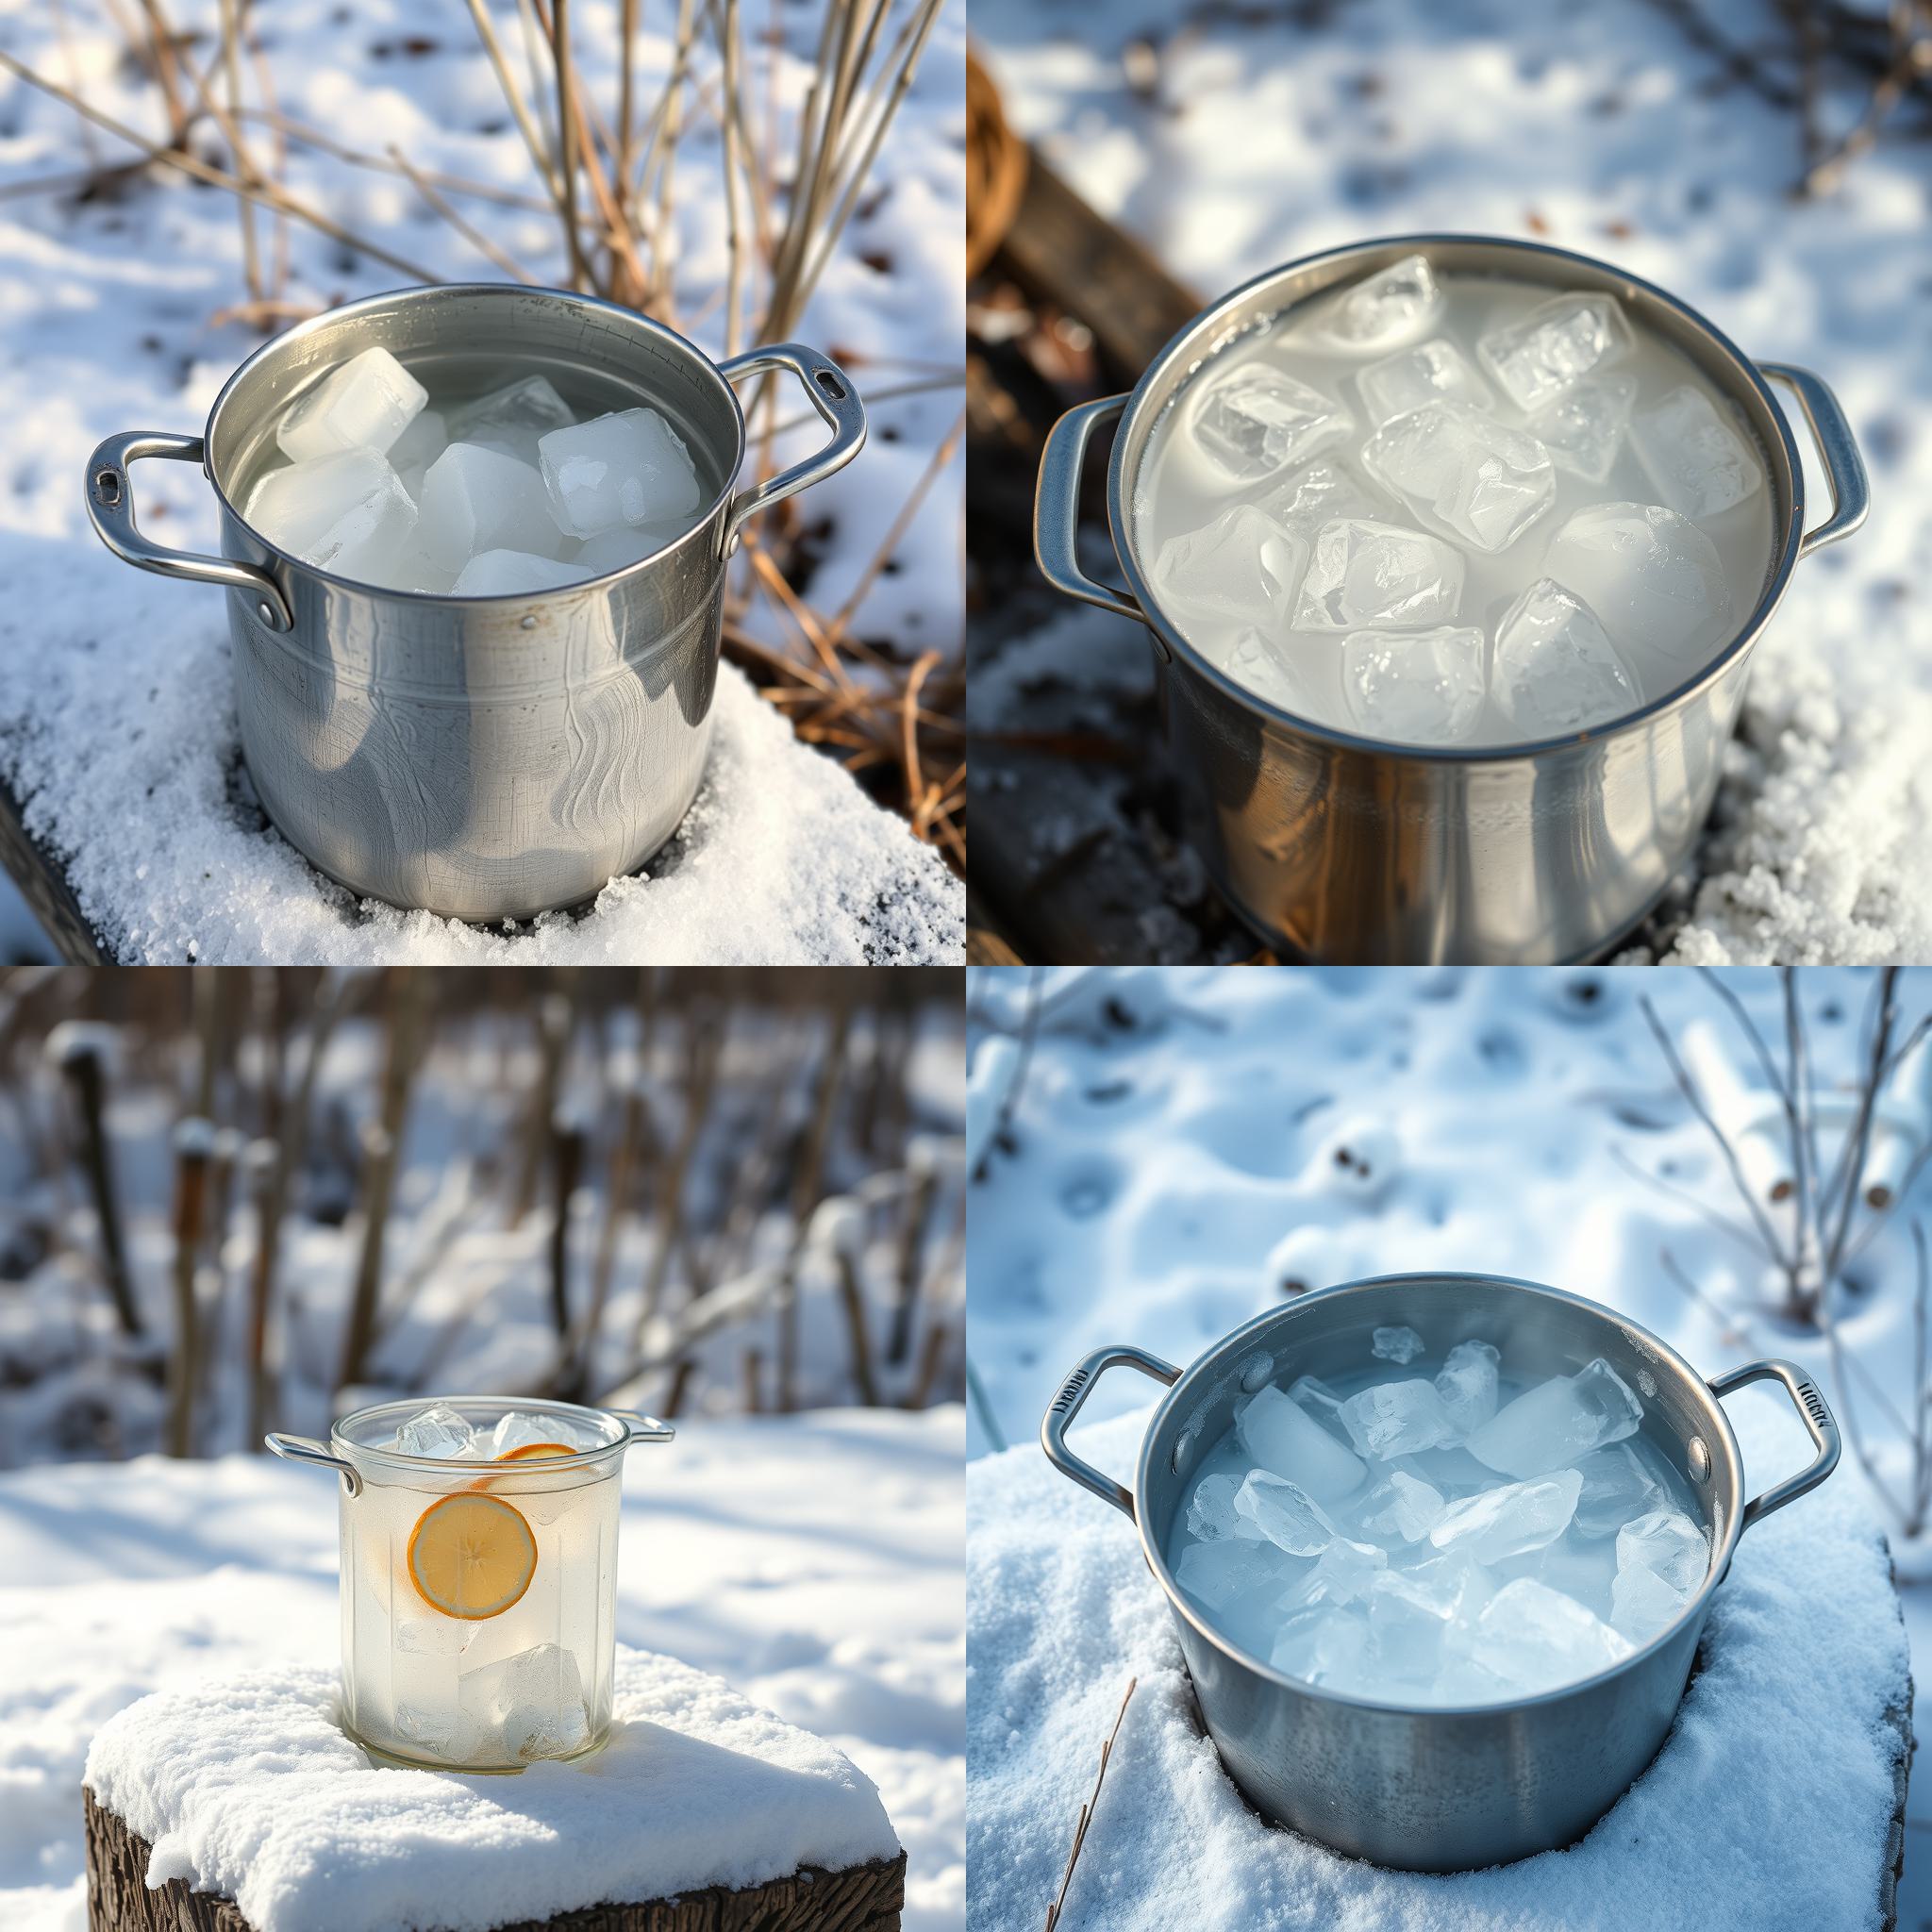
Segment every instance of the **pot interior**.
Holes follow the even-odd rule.
[[[575,1486],[618,1473],[630,1435],[628,1424],[608,1412],[562,1402],[535,1398],[458,1396],[397,1400],[357,1410],[336,1424],[332,1431],[333,1447],[355,1466],[367,1484],[438,1490],[469,1488],[487,1471],[492,1493],[535,1492]],[[507,1414],[540,1418],[550,1440],[569,1446],[575,1454],[500,1462],[484,1457],[441,1457],[411,1455],[394,1447],[397,1429],[409,1418],[431,1407],[450,1408],[464,1419],[477,1437],[487,1436]]]
[[[342,361],[374,346],[388,349],[436,395],[478,395],[525,375],[544,375],[580,418],[648,405],[668,419],[691,453],[710,513],[721,504],[737,475],[745,442],[742,418],[731,390],[709,359],[676,333],[615,306],[572,293],[504,284],[425,287],[364,299],[301,324],[257,352],[228,381],[210,416],[206,453],[209,479],[238,516],[260,475],[282,460],[274,427],[288,405]]]

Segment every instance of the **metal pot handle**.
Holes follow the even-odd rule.
[[[628,1431],[625,1444],[625,1448],[641,1443],[666,1443],[675,1440],[675,1431],[673,1425],[634,1410],[609,1410],[610,1414],[626,1424]]]
[[[1871,505],[1867,475],[1852,429],[1833,391],[1817,375],[1797,366],[1768,363],[1760,365],[1761,374],[1789,387],[1797,401],[1826,474],[1832,496],[1833,513],[1825,523],[1800,537],[1799,558],[1857,530],[1865,520]]]
[[[848,376],[832,361],[815,350],[800,344],[783,343],[756,349],[717,365],[727,382],[772,371],[788,371],[797,377],[817,414],[834,432],[831,441],[810,458],[732,498],[724,527],[723,556],[734,555],[742,524],[764,508],[820,481],[845,466],[866,442],[866,410]]]
[[[175,550],[153,542],[137,529],[133,510],[130,466],[141,458],[151,458],[204,463],[204,439],[158,432],[132,431],[110,437],[99,445],[89,461],[86,494],[88,508],[95,531],[111,551],[131,565],[175,578],[206,582],[242,591],[254,601],[256,617],[272,631],[286,632],[292,626],[289,607],[280,588],[265,569],[225,558]]]
[[[1840,1455],[1839,1428],[1815,1382],[1802,1368],[1783,1359],[1766,1359],[1745,1365],[1711,1379],[1708,1386],[1718,1399],[1750,1383],[1772,1379],[1781,1384],[1794,1405],[1819,1454],[1807,1466],[1749,1501],[1740,1512],[1740,1535],[1758,1521],[1818,1486],[1834,1471]]]
[[[1182,1371],[1141,1350],[1127,1346],[1113,1346],[1091,1352],[1070,1374],[1041,1422],[1041,1445],[1050,1461],[1063,1474],[1135,1519],[1135,1498],[1125,1487],[1102,1474],[1069,1449],[1064,1436],[1104,1371],[1117,1365],[1129,1366],[1169,1387],[1178,1380]]]
[[[1034,524],[1035,558],[1041,574],[1057,591],[1140,623],[1146,621],[1140,606],[1129,594],[1094,582],[1081,571],[1077,557],[1078,503],[1087,450],[1094,430],[1121,414],[1129,397],[1119,395],[1080,405],[1060,417],[1050,431],[1042,455],[1037,487]]]
[[[315,1440],[279,1433],[269,1433],[264,1438],[264,1444],[272,1454],[281,1458],[329,1467],[340,1474],[347,1493],[353,1498],[360,1493],[363,1485],[359,1474],[350,1463],[335,1455],[326,1445]]]

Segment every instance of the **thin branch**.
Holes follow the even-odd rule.
[[[1046,1913],[1043,1932],[1055,1932],[1060,1919],[1077,1862],[1100,1799],[1106,1776],[1129,1701],[1138,1686],[1138,1678],[1130,1679],[1109,1735],[1101,1751],[1098,1770],[1091,1798],[1082,1806],[1069,1857],[1057,1898]]]

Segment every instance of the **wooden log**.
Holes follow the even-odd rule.
[[[0,785],[0,863],[4,863],[28,906],[48,935],[63,963],[90,965],[103,964],[106,957],[96,933],[81,909],[62,870],[25,829],[20,805],[9,788]]]
[[[741,1890],[711,1888],[651,1901],[603,1904],[562,1913],[544,1921],[518,1921],[495,1932],[897,1932],[904,1905],[906,1856],[836,1871],[808,1867],[789,1877]],[[84,1791],[90,1932],[256,1932],[232,1898],[192,1890],[178,1878],[152,1890],[144,1882],[153,1846]]]

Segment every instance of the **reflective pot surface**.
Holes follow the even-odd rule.
[[[104,442],[91,462],[87,496],[96,529],[116,553],[141,567],[227,587],[241,739],[256,791],[275,826],[322,871],[359,894],[468,921],[519,919],[578,903],[643,863],[675,831],[699,786],[708,746],[726,564],[745,518],[843,466],[864,442],[864,409],[844,375],[817,352],[793,344],[758,350],[720,366],[662,325],[591,297],[510,285],[425,287],[365,299],[304,323],[257,351],[221,391],[201,439],[135,431]],[[506,371],[547,375],[581,415],[649,405],[668,418],[691,453],[708,508],[693,528],[666,549],[616,574],[541,593],[461,600],[372,589],[321,572],[272,545],[241,516],[256,479],[276,457],[273,427],[291,401],[329,368],[375,345],[403,358],[432,391],[482,391]],[[730,383],[769,371],[793,374],[834,437],[814,456],[758,487],[733,491],[745,446],[744,418]],[[221,558],[198,557],[155,545],[135,528],[126,469],[148,455],[201,462],[221,503]]]
[[[1042,1424],[1043,1447],[1058,1468],[1134,1519],[1148,1565],[1168,1601],[1205,1724],[1234,1781],[1263,1814],[1346,1853],[1391,1867],[1435,1871],[1480,1868],[1574,1842],[1617,1800],[1661,1746],[1684,1690],[1710,1601],[1743,1530],[1828,1476],[1839,1457],[1839,1431],[1813,1380],[1784,1361],[1755,1362],[1707,1382],[1657,1337],[1600,1305],[1536,1284],[1493,1275],[1444,1274],[1383,1277],[1310,1293],[1230,1333],[1184,1372],[1129,1346],[1095,1351],[1072,1372]],[[1174,1518],[1185,1510],[1195,1466],[1231,1424],[1233,1405],[1244,1389],[1357,1371],[1374,1325],[1412,1326],[1435,1357],[1464,1338],[1491,1341],[1524,1380],[1574,1372],[1601,1355],[1644,1401],[1643,1437],[1684,1478],[1711,1539],[1712,1563],[1704,1586],[1674,1624],[1612,1669],[1571,1686],[1506,1705],[1423,1709],[1341,1694],[1280,1674],[1223,1638],[1180,1591],[1164,1555]],[[1132,1492],[1069,1450],[1064,1433],[1103,1372],[1125,1364],[1171,1386],[1143,1437]],[[1748,1501],[1737,1441],[1718,1398],[1750,1382],[1770,1379],[1788,1391],[1818,1452],[1807,1468]]]
[[[1706,320],[1655,286],[1591,258],[1521,241],[1422,235],[1354,244],[1270,271],[1204,311],[1166,346],[1130,393],[1080,406],[1056,425],[1041,463],[1036,518],[1037,559],[1056,589],[1144,623],[1156,650],[1158,694],[1190,833],[1224,894],[1256,931],[1291,958],[1349,963],[1567,963],[1601,956],[1637,926],[1685,862],[1710,808],[1743,693],[1749,658],[1802,556],[1856,529],[1868,510],[1867,482],[1850,430],[1831,391],[1807,371],[1752,363]],[[1158,604],[1131,511],[1156,425],[1185,382],[1218,347],[1256,324],[1417,251],[1445,275],[1489,275],[1616,296],[1638,326],[1683,353],[1737,406],[1764,462],[1774,527],[1772,560],[1756,604],[1732,643],[1674,691],[1609,725],[1524,747],[1457,750],[1388,745],[1301,719],[1242,687],[1196,651]],[[1076,509],[1086,448],[1095,430],[1118,418],[1106,491],[1113,542],[1129,594],[1091,581],[1076,558]],[[1799,453],[1765,378],[1788,385],[1814,436],[1833,496],[1832,516],[1807,532]]]

